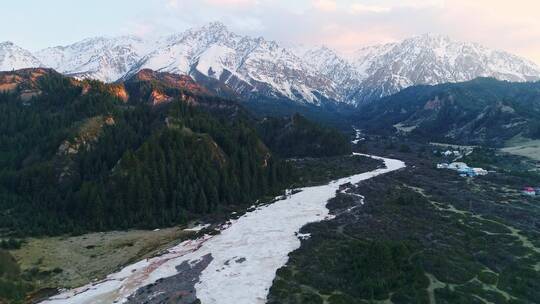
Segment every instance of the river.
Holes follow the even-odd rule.
[[[207,235],[198,239],[185,241],[158,256],[140,261],[108,276],[103,280],[74,289],[65,291],[43,302],[49,304],[140,303],[143,298],[146,303],[157,303],[172,299],[177,299],[176,303],[187,303],[197,298],[204,304],[250,304],[265,303],[268,292],[278,269],[286,264],[289,253],[301,246],[300,237],[306,237],[298,234],[301,228],[308,223],[330,219],[329,211],[326,207],[327,201],[335,196],[341,184],[350,183],[354,184],[405,167],[403,161],[367,155],[357,154],[383,160],[386,167],[336,180],[321,186],[299,188],[300,191],[268,205],[261,206],[224,226],[219,234],[211,236]]]

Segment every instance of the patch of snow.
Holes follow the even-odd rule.
[[[183,229],[186,231],[188,231],[197,232],[209,227],[211,225],[209,224],[200,224],[191,228]]]
[[[7,41],[0,43],[0,71],[8,71],[20,69],[24,68],[41,67],[45,66],[29,51],[22,48],[12,43],[12,42]]]
[[[302,240],[306,240],[310,238],[311,236],[311,234],[309,233],[297,233],[297,237]]]
[[[362,133],[360,129],[356,129],[355,127],[354,131],[355,129],[355,139],[351,141],[351,143],[355,144],[359,144],[358,143],[365,140],[365,138],[360,136],[362,135]]]

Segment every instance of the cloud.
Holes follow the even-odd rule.
[[[179,0],[168,0],[166,4],[167,7],[170,8],[178,8],[179,6]]]
[[[61,8],[58,4],[43,4],[30,19],[16,16],[28,16],[23,5],[11,2],[13,14],[6,15],[6,21],[14,26],[0,31],[1,36],[34,48],[50,46],[68,41],[72,42],[90,35],[111,35],[132,33],[137,35],[150,36],[179,32],[214,21],[222,21],[233,31],[243,35],[260,36],[285,44],[326,45],[344,52],[349,52],[368,45],[395,41],[429,32],[447,35],[457,40],[478,42],[489,47],[508,51],[540,62],[540,19],[536,16],[540,8],[540,0],[497,1],[486,0],[268,0],[116,0],[110,3],[112,17],[96,24],[97,14],[103,14],[95,4],[88,4],[83,11],[79,6],[62,6],[64,15],[81,26],[62,28],[58,23],[50,22],[46,31],[35,31],[35,26],[24,21],[41,17],[45,13],[51,21]],[[104,5],[107,0],[93,0]]]
[[[313,7],[317,9],[317,10],[330,12],[331,11],[336,11],[337,9],[337,2],[334,0],[315,0],[313,3]]]
[[[221,21],[228,25],[232,31],[253,36],[261,36],[278,41],[287,45],[298,44],[324,44],[345,52],[350,52],[363,46],[400,40],[412,36],[429,32],[447,35],[457,40],[478,42],[489,47],[506,50],[535,60],[540,63],[540,19],[535,15],[540,9],[540,0],[519,0],[519,6],[515,2],[484,0],[289,0],[154,0],[163,2],[168,9],[145,12],[140,25],[133,28],[135,32],[150,33],[159,29],[181,31],[192,26],[198,26],[211,21]]]
[[[398,2],[388,1],[380,1],[375,4],[370,4],[360,3],[356,2],[351,4],[349,8],[351,13],[356,13],[360,14],[367,13],[387,13],[396,10],[402,9],[415,10],[435,8],[439,8],[444,6],[444,0],[403,0]]]
[[[374,5],[367,5],[359,3],[356,3],[351,5],[351,9],[352,13],[378,13],[387,12],[391,10],[391,7],[387,7]]]
[[[252,6],[258,4],[259,0],[201,0],[197,1],[200,7],[201,2],[205,5],[210,5],[216,7],[234,8],[243,7],[247,7]],[[189,0],[166,0],[166,7],[173,9],[184,8],[193,6],[194,2]]]
[[[439,27],[447,31],[450,36],[469,41],[476,41],[491,47],[509,51],[528,58],[540,63],[540,20],[537,13],[540,9],[540,2],[535,0],[503,1],[497,1],[477,0],[473,1],[459,0],[455,0],[447,2],[440,15]]]
[[[258,2],[255,0],[205,0],[205,2],[206,2],[213,5],[226,6],[233,6],[246,7],[255,5]]]

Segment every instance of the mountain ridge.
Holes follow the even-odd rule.
[[[242,36],[231,31],[221,22],[213,22],[200,27],[152,39],[143,39],[135,36],[101,37],[88,38],[66,46],[51,47],[32,53],[14,45],[0,44],[0,66],[4,69],[39,65],[53,68],[66,75],[80,78],[91,78],[109,82],[125,79],[143,69],[189,75],[222,96],[251,100],[270,99],[279,100],[284,99],[299,103],[318,105],[327,101],[342,104],[362,105],[397,92],[412,85],[467,81],[479,77],[494,77],[500,80],[521,81],[532,81],[540,79],[540,67],[528,60],[506,52],[490,49],[475,43],[454,41],[447,36],[432,34],[420,35],[397,42],[361,48],[348,58],[325,46],[311,47],[282,47],[279,43],[259,37]],[[2,56],[15,52],[15,56]]]
[[[540,81],[534,82],[518,82],[500,81],[493,78],[478,78],[467,82],[415,86],[407,88],[397,93],[365,106],[357,118],[362,127],[372,132],[418,138],[423,140],[500,147],[504,146],[506,142],[516,137],[535,139],[540,138]]]

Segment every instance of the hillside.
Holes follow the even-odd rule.
[[[308,120],[299,114],[292,115],[294,116],[283,118],[267,118],[260,122],[257,128],[262,138],[271,150],[283,157],[324,157],[350,154],[351,150],[348,138],[338,131],[323,127]]]
[[[188,77],[144,71],[125,83],[108,85],[95,81],[77,81],[46,69],[30,69],[1,73],[3,91],[0,95],[0,112],[4,119],[0,123],[0,154],[0,226],[15,234],[52,234],[129,228],[133,227],[150,228],[176,224],[235,205],[252,203],[258,197],[276,192],[289,182],[289,167],[276,159],[260,139],[246,115],[238,115],[240,107],[233,102],[205,94],[205,89],[197,85]]]
[[[358,120],[359,124],[371,131],[390,134],[395,133],[436,141],[441,141],[470,144],[482,144],[496,146],[501,146],[507,141],[518,135],[522,137],[536,139],[540,138],[540,83],[515,83],[486,78],[480,78],[468,82],[430,86],[417,86],[406,89],[394,95],[382,99],[378,102],[370,104],[362,108]]]

